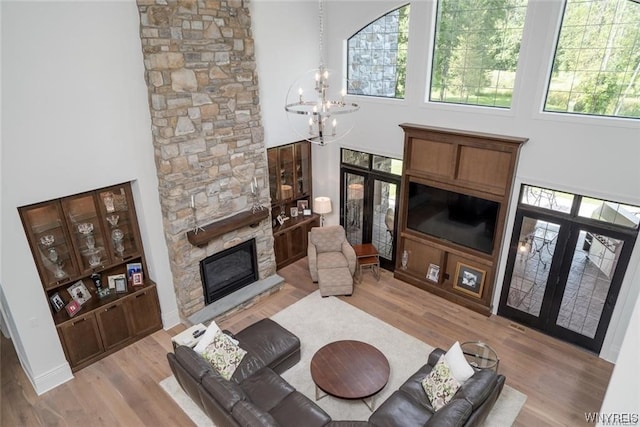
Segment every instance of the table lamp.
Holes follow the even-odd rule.
[[[324,214],[329,214],[332,210],[331,204],[331,200],[329,197],[319,196],[314,199],[313,210],[315,214],[320,214],[321,218],[321,226],[324,226]]]

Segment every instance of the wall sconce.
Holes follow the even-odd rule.
[[[324,225],[324,215],[330,213],[332,210],[331,204],[331,200],[329,197],[319,196],[314,199],[313,210],[315,214],[320,214],[321,218],[321,227],[325,226]]]

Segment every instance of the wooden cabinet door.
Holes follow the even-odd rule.
[[[302,258],[306,256],[307,250],[307,229],[303,224],[292,229],[289,233],[289,242],[291,250],[290,257],[293,259],[298,259]]]
[[[279,181],[279,175],[278,171],[279,167],[278,154],[278,148],[274,147],[267,150],[269,177],[270,196],[272,204],[277,203],[280,199],[279,188],[280,190]]]
[[[156,287],[151,287],[137,292],[126,299],[132,328],[132,335],[137,336],[145,335],[161,328],[162,324],[160,314],[160,309],[157,294]]]
[[[107,245],[111,257],[117,261],[127,260],[139,256],[142,251],[142,245],[132,196],[129,183],[103,189],[98,192],[98,206],[103,218],[103,226],[106,231]]]
[[[125,300],[120,300],[101,308],[96,313],[97,321],[105,351],[107,351],[124,343],[130,340],[132,336],[129,321],[128,307]]]
[[[294,196],[295,185],[294,178],[295,180],[294,155],[294,144],[283,146],[278,148],[279,163],[280,191],[280,201],[292,200]]]
[[[88,361],[104,352],[104,348],[97,323],[96,318],[92,312],[64,324],[59,327],[59,334],[62,340],[67,359],[72,368],[76,367],[81,364]]]
[[[295,180],[296,181],[294,198],[300,198],[311,195],[311,156],[310,143],[306,141],[295,143]]]
[[[290,257],[290,252],[288,240],[288,234],[289,233],[285,232],[274,235],[274,249],[277,266],[278,269],[285,265]]]

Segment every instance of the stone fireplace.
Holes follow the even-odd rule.
[[[202,309],[205,303],[200,271],[200,260],[247,241],[255,240],[256,263],[259,279],[275,275],[275,262],[271,224],[268,217],[257,223],[228,230],[201,245],[194,245],[187,239],[187,233],[197,227],[215,223],[251,209],[252,201],[251,182],[255,176],[258,186],[257,201],[269,207],[268,170],[260,113],[256,67],[249,9],[242,0],[137,0],[141,25],[140,31],[149,101],[161,206],[163,214],[165,238],[168,248],[174,286],[181,316],[186,318]]]

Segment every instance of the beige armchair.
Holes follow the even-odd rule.
[[[314,282],[318,282],[320,290],[322,296],[335,295],[351,295],[353,288],[353,277],[356,267],[356,258],[355,251],[346,239],[346,233],[342,226],[313,227],[310,231],[308,242],[308,261],[311,277]]]

